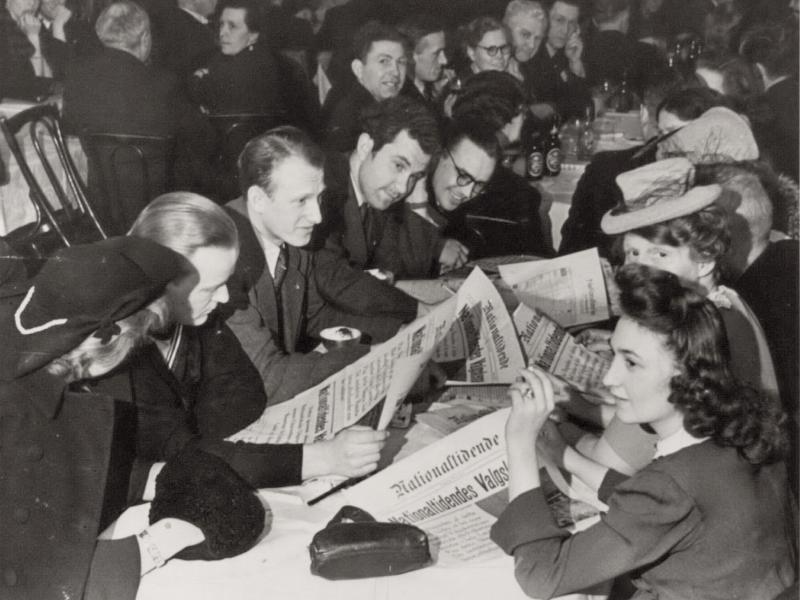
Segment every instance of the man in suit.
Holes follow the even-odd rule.
[[[418,253],[427,254],[426,249],[398,238],[403,214],[401,203],[425,176],[431,158],[439,152],[439,139],[436,119],[423,105],[404,97],[399,97],[376,104],[365,111],[355,150],[346,158],[330,162],[326,172],[326,191],[322,198],[323,222],[315,236],[319,264],[325,266],[316,273],[322,287],[327,288],[328,282],[339,277],[338,258],[344,258],[351,266],[361,270],[377,268],[390,271],[399,278],[410,276],[430,276],[430,273],[412,272],[408,265],[416,262]]]
[[[329,94],[323,107],[324,137],[326,148],[341,152],[349,152],[353,150],[360,132],[359,115],[366,107],[399,95],[406,77],[407,63],[406,39],[395,29],[372,20],[358,30],[353,41],[353,59],[350,66],[354,79],[338,84]]]
[[[757,67],[764,82],[763,101],[768,110],[766,121],[760,128],[757,124],[754,128],[759,147],[778,172],[790,176],[797,182],[800,159],[798,155],[800,127],[798,120],[798,100],[800,96],[798,83],[797,24],[768,22],[754,27],[745,34],[741,46],[741,53]]]
[[[177,5],[165,9],[155,14],[153,18],[154,41],[153,62],[173,72],[178,78],[180,83],[185,86],[189,78],[196,70],[206,66],[215,49],[215,34],[213,25],[209,20],[213,15],[217,4],[217,0],[178,0]]]
[[[30,100],[42,98],[54,92],[54,64],[59,61],[54,56],[43,32],[42,24],[37,14],[39,0],[8,0],[0,11],[0,98],[6,97]]]
[[[68,73],[65,85],[63,114],[66,128],[77,133],[83,131],[166,136],[174,134],[179,114],[179,95],[176,79],[171,73],[150,67],[146,63],[150,55],[152,40],[148,15],[137,4],[124,0],[110,5],[100,14],[95,28],[103,47],[98,53],[73,64]]]
[[[102,47],[99,51],[73,63],[69,68],[65,84],[63,114],[65,127],[69,132],[174,137],[177,157],[174,169],[170,169],[163,151],[149,148],[144,155],[148,163],[151,195],[166,191],[172,177],[181,182],[193,179],[193,172],[202,170],[202,161],[209,136],[207,124],[197,110],[190,105],[182,93],[174,73],[147,65],[152,45],[149,17],[137,3],[123,0],[109,5],[99,16],[95,28]],[[141,168],[131,152],[123,152],[116,162],[119,193],[114,206],[105,206],[105,214],[100,216],[113,232],[124,233],[147,201],[139,191],[142,184]],[[89,188],[98,204],[106,202],[109,195],[100,178],[104,156],[98,156],[98,162],[90,161]]]
[[[228,204],[227,208],[239,231],[240,252],[234,274],[228,283],[230,298],[227,323],[262,376],[270,405],[287,400],[345,366],[366,352],[367,345],[358,345],[334,350],[324,354],[311,351],[319,342],[321,329],[345,325],[355,327],[377,342],[387,339],[396,332],[404,320],[409,320],[416,315],[416,304],[412,305],[405,319],[394,316],[371,316],[357,315],[332,305],[325,297],[337,297],[341,302],[360,293],[345,281],[332,280],[329,288],[320,287],[316,274],[319,269],[313,253],[304,248],[309,242],[314,228],[321,220],[318,198],[324,188],[323,177],[324,154],[301,130],[288,126],[275,129],[248,142],[240,158],[240,182],[244,196]]]
[[[552,103],[562,118],[566,119],[583,115],[584,107],[591,102],[583,60],[583,40],[579,25],[581,5],[577,0],[556,0],[550,4],[548,15],[549,23],[545,44],[541,44],[533,59],[519,65],[524,79],[532,85],[536,101]]]
[[[444,27],[439,20],[428,14],[421,14],[410,17],[397,28],[408,38],[412,50],[413,68],[409,69],[401,93],[410,98],[427,104],[431,109],[435,111],[435,100],[438,92],[437,83],[443,81],[444,69],[448,63],[445,51],[446,43]]]

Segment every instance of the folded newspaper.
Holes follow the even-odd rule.
[[[369,353],[350,365],[288,401],[268,408],[258,420],[228,439],[256,443],[309,443],[333,437],[337,432],[356,423],[382,402],[378,428],[386,428],[396,408],[408,394],[430,359],[460,362],[466,382],[512,383],[525,364],[514,325],[495,287],[482,271],[476,267],[453,297],[436,306],[431,312],[408,325],[389,340],[373,347]]]
[[[545,314],[563,327],[568,327],[606,320],[610,315],[603,270],[596,248],[587,250],[548,260],[542,260],[523,263],[499,265],[498,269],[503,280],[511,288],[522,303]]]

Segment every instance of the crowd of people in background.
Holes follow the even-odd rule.
[[[799,102],[797,0],[179,0],[7,0],[0,12],[0,97],[33,100],[61,97],[64,128],[78,137],[99,133],[162,137],[175,144],[152,197],[105,224],[115,238],[59,254],[82,266],[73,278],[52,258],[37,275],[3,267],[0,294],[5,365],[0,376],[0,508],[2,597],[134,597],[140,575],[198,544],[213,557],[245,551],[252,541],[220,551],[216,538],[219,505],[201,518],[176,510],[124,544],[96,544],[96,534],[132,502],[164,497],[155,484],[164,466],[192,451],[217,456],[224,492],[295,484],[319,475],[363,476],[375,470],[386,434],[356,425],[325,441],[302,445],[232,443],[226,440],[274,405],[288,400],[366,354],[367,343],[321,353],[315,350],[325,327],[354,326],[369,344],[382,342],[431,308],[392,285],[396,279],[433,279],[478,258],[520,254],[547,258],[593,248],[617,270],[623,316],[607,330],[583,331],[580,341],[614,358],[604,382],[617,405],[564,407],[602,429],[567,441],[548,417],[555,408],[549,376],[534,368],[511,387],[512,410],[507,429],[511,503],[492,531],[493,539],[516,559],[517,580],[534,597],[570,592],[628,574],[640,598],[787,598],[797,591],[798,375]],[[539,188],[523,164],[534,142],[577,120],[586,124],[607,113],[636,113],[641,131],[630,148],[593,153],[586,161],[556,248]],[[610,508],[606,519],[583,534],[570,536],[549,517],[534,467],[541,452],[594,489]],[[104,473],[97,481],[56,477],[72,460]],[[37,560],[39,550],[61,527],[81,527]],[[84,418],[102,447],[94,451],[79,442]],[[102,195],[90,160],[88,180],[94,203],[103,204]],[[63,315],[50,287],[63,280],[62,297],[73,312]],[[102,280],[108,261],[130,280]],[[88,399],[113,406],[113,414],[84,409]],[[28,486],[28,462],[44,484]],[[68,512],[82,502],[92,510]]]

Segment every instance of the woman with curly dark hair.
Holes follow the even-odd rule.
[[[492,539],[515,558],[516,576],[525,593],[541,599],[577,591],[628,572],[638,590],[633,598],[776,598],[796,582],[794,514],[783,457],[787,447],[786,418],[778,403],[738,384],[730,374],[727,336],[716,306],[695,290],[685,287],[676,275],[637,264],[622,267],[617,276],[622,314],[610,342],[615,356],[603,381],[616,396],[617,416],[627,424],[648,426],[657,433],[657,459],[631,478],[595,466],[601,498],[609,507],[600,522],[573,536],[556,525],[540,488],[537,454],[559,454],[564,466],[582,458],[556,442],[559,433],[548,418],[554,407],[553,386],[546,373],[534,368],[523,372],[523,381],[510,386],[512,409],[506,426],[510,504],[492,530]]]

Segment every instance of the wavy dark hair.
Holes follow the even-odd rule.
[[[669,400],[683,415],[685,430],[695,437],[709,437],[719,446],[736,448],[741,456],[753,465],[773,462],[785,457],[788,447],[787,418],[779,403],[736,381],[730,371],[729,345],[722,318],[714,305],[694,289],[684,287],[674,274],[641,265],[626,265],[618,270],[616,280],[620,290],[620,301],[623,315],[662,337],[666,346],[673,354],[681,372],[672,378]]]
[[[730,249],[731,239],[729,219],[724,209],[714,204],[694,213],[637,229],[628,232],[642,237],[653,243],[678,247],[687,246],[690,250],[690,255],[693,260],[700,262],[712,261],[716,262],[715,277],[719,278],[721,261]],[[623,240],[625,235],[620,235],[617,240],[612,251],[614,260],[620,263],[624,262]]]

